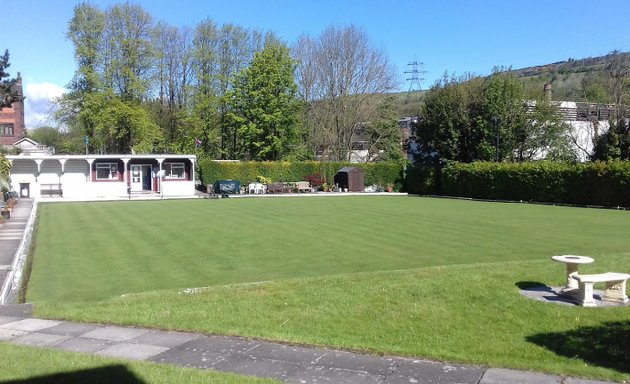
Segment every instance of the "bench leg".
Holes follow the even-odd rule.
[[[593,297],[593,283],[585,283],[579,282],[579,294],[580,305],[586,307],[595,307],[596,303]]]
[[[626,279],[621,281],[610,281],[606,283],[606,289],[604,294],[602,300],[614,302],[619,303],[627,303],[629,300],[626,294]]]

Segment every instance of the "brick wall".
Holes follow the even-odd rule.
[[[20,101],[13,103],[12,107],[0,109],[0,145],[12,146],[17,141],[24,137],[25,133],[24,112],[22,81],[18,73],[17,81],[15,85],[17,91],[20,98]]]

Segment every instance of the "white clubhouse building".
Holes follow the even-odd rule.
[[[25,152],[20,155],[5,156],[12,164],[10,175],[12,188],[22,197],[59,197],[82,200],[119,198],[140,195],[153,195],[165,197],[195,197],[195,170],[196,156],[179,154],[125,155],[114,154],[102,155],[52,155],[44,153],[31,153]]]

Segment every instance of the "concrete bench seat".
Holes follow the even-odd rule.
[[[600,274],[580,275],[575,273],[570,276],[577,281],[579,285],[579,299],[580,305],[588,307],[596,306],[596,303],[593,297],[593,285],[596,283],[606,283],[606,289],[602,298],[603,301],[608,301],[618,303],[627,303],[629,300],[626,291],[627,280],[630,278],[630,274],[610,272]]]
[[[306,192],[312,192],[312,188],[309,181],[299,181],[295,183],[295,189],[299,192],[297,193]]]
[[[61,184],[41,184],[40,195],[43,196],[57,196],[62,197],[63,193]]]

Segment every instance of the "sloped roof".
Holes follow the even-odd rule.
[[[355,167],[347,166],[338,170],[338,172],[344,172],[348,173],[355,172],[362,172],[361,169]]]
[[[34,146],[38,146],[41,144],[32,139],[28,138],[25,137],[15,142],[13,145],[16,146],[25,142],[27,142],[32,145]]]

